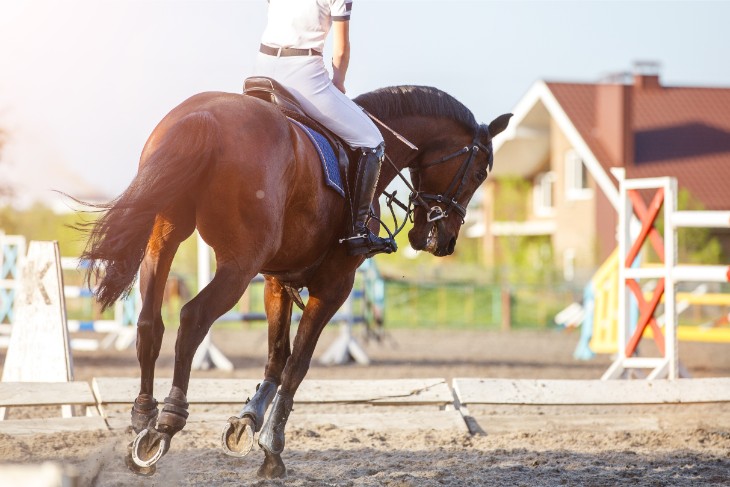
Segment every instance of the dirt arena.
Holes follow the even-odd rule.
[[[0,436],[1,462],[34,463],[51,460],[74,466],[80,474],[82,486],[226,486],[230,485],[353,486],[385,486],[558,485],[599,486],[625,484],[647,486],[730,485],[730,407],[727,403],[686,405],[587,407],[515,407],[469,408],[471,435],[466,432],[345,430],[330,426],[297,424],[295,414],[289,422],[286,451],[283,455],[289,477],[280,481],[262,481],[255,477],[264,455],[256,450],[243,460],[224,456],[219,446],[220,429],[228,417],[240,409],[220,410],[220,424],[193,423],[174,438],[170,452],[159,463],[155,477],[138,477],[126,469],[123,460],[125,447],[133,435],[124,430],[11,437]],[[357,366],[323,367],[314,362],[307,378],[369,379],[443,377],[449,381],[456,377],[567,379],[599,378],[611,360],[601,356],[590,362],[577,362],[571,358],[578,334],[559,331],[519,331],[504,333],[468,331],[394,330],[383,344],[371,343],[365,347],[374,363],[368,367]],[[215,330],[214,341],[237,367],[231,374],[217,371],[194,372],[193,377],[224,377],[261,378],[267,346],[264,328],[244,330]],[[96,376],[138,376],[136,358],[133,351],[75,352],[75,379],[86,380]],[[730,345],[681,343],[680,359],[695,377],[730,377]],[[167,334],[158,364],[158,377],[168,377],[172,374],[174,333]],[[579,415],[596,419],[580,426],[568,426],[559,419]],[[319,355],[337,335],[336,328],[324,333],[317,351]],[[653,419],[649,428],[639,419]],[[160,400],[168,391],[155,391]],[[253,391],[240,391],[243,399]],[[9,416],[25,413],[10,410]]]

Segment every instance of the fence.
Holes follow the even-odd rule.
[[[567,286],[549,286],[512,284],[508,286],[491,285],[470,283],[436,282],[428,283],[413,281],[387,280],[385,287],[385,322],[387,327],[462,327],[501,330],[516,328],[541,328],[551,326],[555,315],[563,308],[565,303],[575,299],[575,291]]]

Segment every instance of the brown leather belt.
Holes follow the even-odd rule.
[[[322,52],[312,49],[286,48],[278,48],[262,44],[260,46],[260,52],[268,55],[280,57],[295,56],[322,56]]]

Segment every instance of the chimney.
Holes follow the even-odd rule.
[[[634,66],[633,82],[637,90],[647,91],[650,90],[658,90],[662,88],[659,79],[660,63],[656,61],[635,61]]]
[[[623,82],[627,78],[625,73],[609,77],[606,81],[596,84],[596,103],[594,135],[611,158],[610,162],[612,166],[626,167],[632,165],[634,160],[634,138],[632,126],[632,86]]]

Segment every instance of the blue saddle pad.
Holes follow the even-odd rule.
[[[333,149],[327,140],[322,134],[291,118],[288,119],[302,129],[308,136],[317,150],[324,170],[326,184],[344,197],[345,195],[337,157]]]

